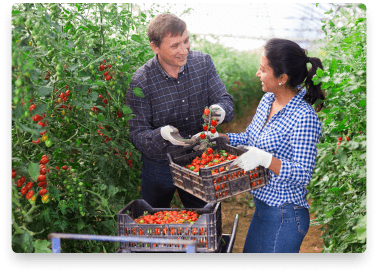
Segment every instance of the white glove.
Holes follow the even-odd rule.
[[[214,104],[215,105],[211,105],[209,108],[211,114],[211,118],[215,118],[217,121],[217,125],[220,125],[223,121],[225,117],[225,111],[220,105]],[[209,116],[205,116],[204,120],[206,124],[207,123],[209,122]]]
[[[230,166],[229,169],[236,165],[243,169],[245,171],[249,171],[254,169],[259,166],[264,166],[262,167],[268,168],[270,165],[272,161],[272,154],[266,152],[262,150],[255,147],[247,146],[243,148],[248,148],[248,151],[244,153],[236,159],[234,161]]]
[[[168,125],[161,128],[161,136],[166,140],[170,142],[174,145],[181,146],[189,146],[193,141],[189,139],[189,140],[184,139],[179,133],[178,129],[172,126]]]
[[[207,136],[209,136],[211,138],[215,138],[219,137],[219,133],[218,132],[212,133],[209,131],[203,131],[203,133]],[[191,139],[200,138],[200,135],[202,132],[200,132],[198,133],[194,135],[193,135]]]

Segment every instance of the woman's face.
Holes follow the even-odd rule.
[[[268,61],[263,52],[260,62],[260,66],[256,74],[256,76],[260,78],[260,80],[262,83],[262,90],[265,92],[275,92],[279,86],[280,80],[274,76],[273,71],[273,69],[269,66]]]

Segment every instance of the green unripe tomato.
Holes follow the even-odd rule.
[[[20,94],[21,93],[21,89],[20,88],[16,88],[14,91],[14,92],[16,96]]]
[[[13,101],[14,105],[18,105],[20,101],[20,97],[19,96],[15,96],[13,99]]]
[[[74,189],[70,189],[70,191],[72,194],[75,190]]]
[[[79,187],[77,187],[77,191],[81,191],[81,188]]]
[[[82,202],[82,199],[80,198],[79,197],[78,202]]]
[[[51,139],[49,139],[45,141],[45,145],[48,147],[50,147],[54,144],[53,143]]]
[[[67,185],[66,187],[69,191],[71,189],[71,185]]]
[[[79,198],[83,197],[83,194],[79,194],[78,196]]]
[[[74,173],[76,170],[75,169],[71,169],[71,173]]]
[[[83,182],[78,182],[80,183],[77,185],[82,186],[85,184]]]
[[[18,78],[20,79],[17,79],[15,83],[16,87],[20,87],[24,84],[23,83],[22,79]]]
[[[76,182],[78,181],[78,178],[73,178],[73,181]]]
[[[69,181],[65,180],[64,179],[63,184],[67,184],[68,182]]]

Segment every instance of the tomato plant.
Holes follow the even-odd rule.
[[[12,6],[12,171],[12,247],[15,252],[49,252],[50,242],[46,240],[48,233],[57,232],[117,235],[117,221],[116,213],[132,200],[140,197],[138,188],[140,184],[139,174],[141,165],[140,154],[129,141],[128,121],[132,116],[131,109],[125,106],[125,94],[134,72],[154,55],[149,46],[146,30],[151,14],[142,12],[136,17],[132,12],[135,6],[131,4],[85,3],[62,4],[56,3],[21,3]],[[62,252],[115,252],[117,243],[95,242],[68,242],[62,245]],[[23,187],[20,178],[24,178],[33,183]],[[103,125],[101,135],[97,134],[99,122]],[[63,167],[57,171],[56,166]]]
[[[362,252],[366,249],[366,109],[366,6],[362,4],[352,4],[340,9],[334,16],[325,22],[323,29],[326,34],[326,42],[322,48],[324,70],[318,70],[313,80],[321,83],[327,94],[326,108],[318,114],[322,124],[322,136],[318,146],[318,152],[315,170],[312,180],[309,185],[310,197],[313,198],[312,211],[316,213],[316,224],[323,226],[324,232],[322,236],[324,244],[323,252],[335,252],[339,253]]]

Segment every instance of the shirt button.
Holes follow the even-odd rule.
[[[182,102],[185,102],[185,100],[182,100]]]
[[[180,81],[177,82],[180,83]]]
[[[185,119],[188,120],[188,118]]]
[[[191,135],[188,136],[191,137]]]

